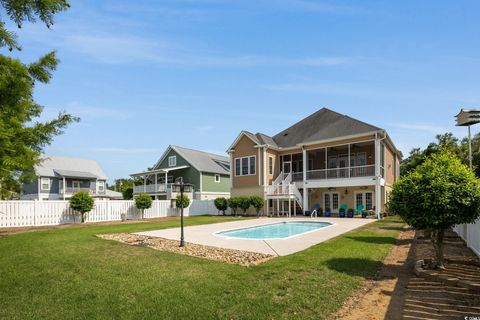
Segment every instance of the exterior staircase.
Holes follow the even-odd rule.
[[[281,172],[271,185],[267,186],[265,191],[267,200],[277,200],[277,209],[275,213],[280,214],[280,208],[278,208],[278,204],[281,203],[283,208],[286,203],[290,203],[293,202],[295,213],[298,206],[303,213],[303,198],[295,182],[292,181],[292,173],[284,174]],[[288,211],[289,216],[291,213],[291,206]]]

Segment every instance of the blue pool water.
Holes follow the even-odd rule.
[[[283,222],[238,229],[225,231],[215,233],[218,235],[234,238],[251,239],[280,239],[302,234],[308,232],[323,228],[331,225],[331,223],[323,222],[291,221],[293,222]]]

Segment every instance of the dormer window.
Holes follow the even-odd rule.
[[[168,161],[169,167],[173,167],[176,166],[176,156],[170,156],[168,159]]]

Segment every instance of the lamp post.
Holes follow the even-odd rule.
[[[480,110],[466,109],[462,108],[460,112],[456,115],[456,122],[457,120],[456,126],[467,126],[468,128],[468,139],[469,161],[469,165],[472,170],[473,168],[472,154],[471,135],[471,126],[475,124],[480,123]]]
[[[181,226],[180,247],[184,247],[185,246],[184,237],[184,209],[183,200],[184,192],[189,192],[193,189],[191,184],[185,183],[184,184],[183,177],[178,177],[172,187],[172,191],[176,192],[180,192],[181,206],[180,204],[181,214]]]

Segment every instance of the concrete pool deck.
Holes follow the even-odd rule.
[[[273,255],[283,256],[307,249],[312,246],[338,236],[372,222],[377,221],[374,219],[342,218],[312,218],[305,217],[301,218],[262,218],[227,222],[185,227],[184,232],[186,242],[209,246],[254,252]],[[228,238],[216,235],[214,233],[227,230],[276,223],[286,221],[304,221],[327,222],[333,225],[287,239],[275,239],[265,240]],[[135,233],[134,234],[152,237],[158,237],[173,240],[179,240],[180,236],[180,228],[166,229]]]

